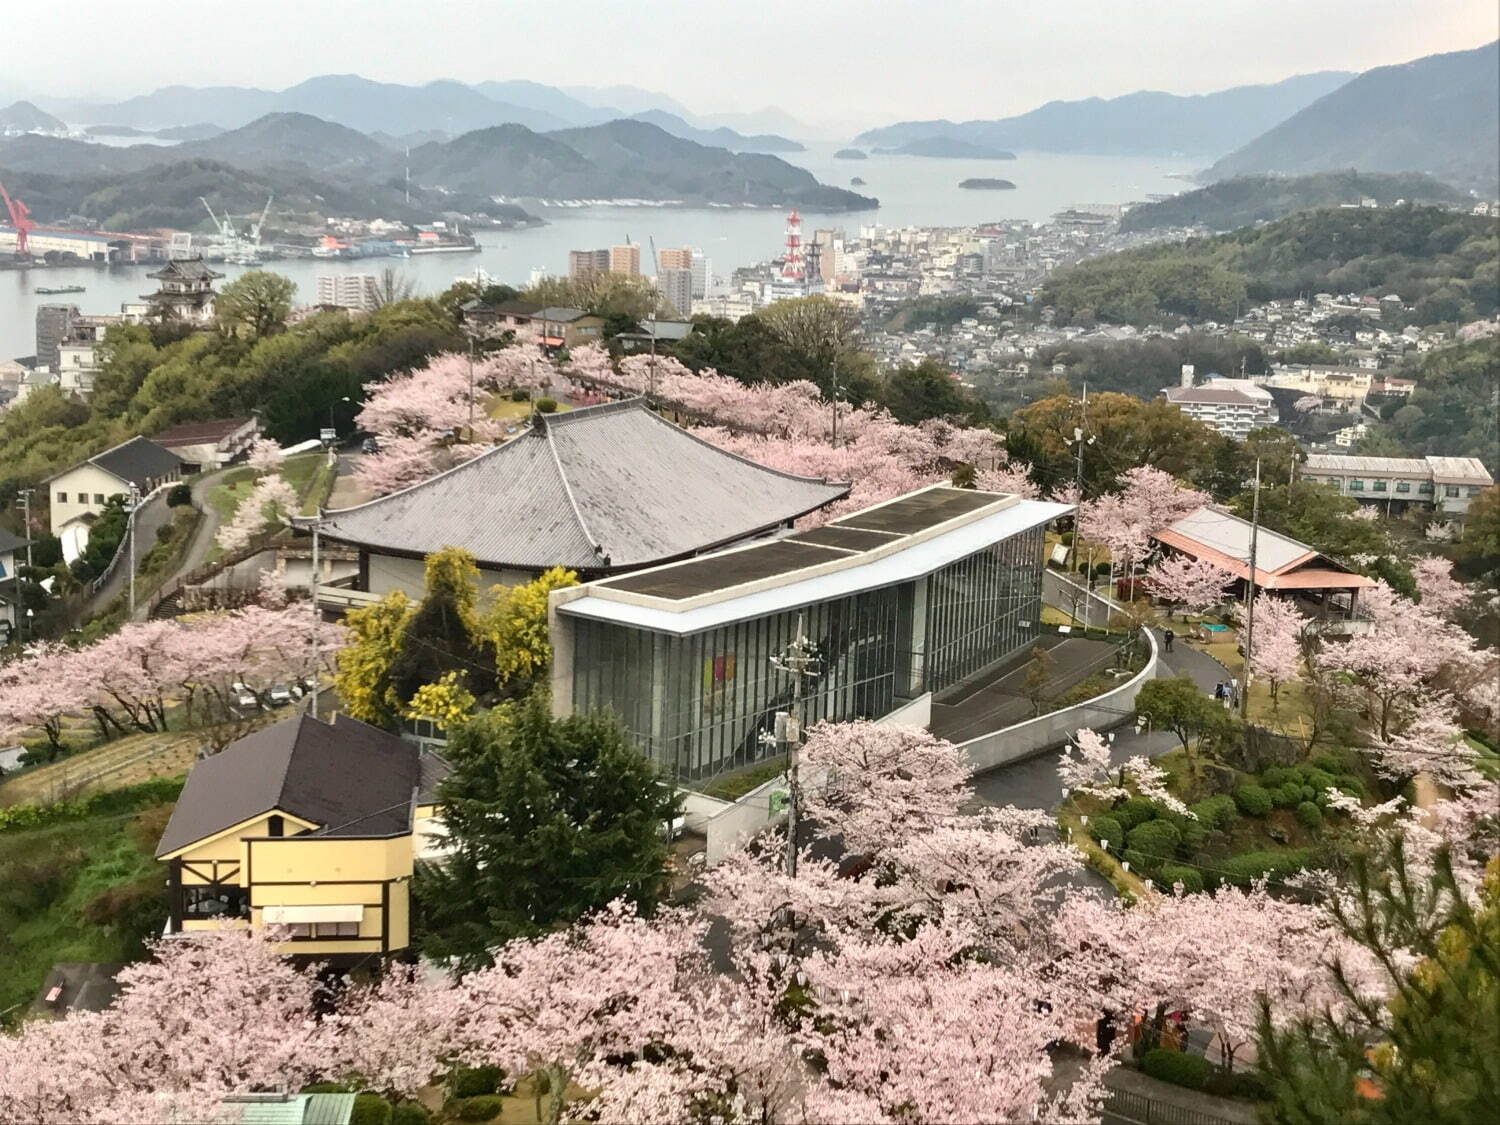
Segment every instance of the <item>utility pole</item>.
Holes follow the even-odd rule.
[[[837,357],[832,361],[832,383],[831,404],[832,408],[831,425],[831,446],[837,448],[838,404],[839,389],[838,380]]]
[[[320,573],[319,568],[319,532],[321,520],[321,505],[316,512],[312,529],[311,573],[310,582],[312,617],[311,647],[312,653],[310,704],[309,713],[316,718],[318,713],[318,701],[320,685],[319,668],[320,661],[319,640],[320,613],[319,604]]]
[[[802,718],[801,711],[806,678],[818,673],[821,661],[812,642],[804,635],[803,616],[799,613],[795,638],[780,652],[770,657],[771,667],[792,677],[794,687],[790,710],[776,715],[776,740],[787,747],[789,792],[787,851],[785,860],[787,874],[795,878],[797,870],[797,845],[800,815],[800,793],[798,751],[802,736]]]
[[[1083,468],[1085,447],[1094,443],[1095,437],[1087,434],[1086,410],[1087,406],[1087,385],[1085,381],[1082,388],[1082,395],[1080,409],[1080,425],[1074,429],[1074,436],[1067,444],[1076,445],[1075,480],[1075,489],[1080,510],[1083,498]],[[1071,565],[1077,558],[1077,544],[1080,534],[1080,517],[1075,513],[1073,540],[1065,557],[1067,564]],[[1077,621],[1078,599],[1075,593],[1073,618]],[[1085,580],[1092,591],[1092,572],[1091,567]]]
[[[27,541],[26,546],[26,556],[28,568],[32,567],[31,520],[30,511],[30,499],[34,492],[34,488],[26,488],[18,490],[18,506],[23,510],[24,527]]]
[[[135,608],[136,548],[136,528],[137,516],[141,501],[139,489],[132,483],[129,494],[131,508],[128,520],[129,551],[128,556],[128,596],[129,616],[133,621]]]
[[[1256,588],[1255,572],[1257,557],[1259,508],[1260,504],[1261,462],[1257,457],[1253,496],[1249,564],[1248,596],[1246,606],[1245,656],[1240,695],[1240,715],[1242,722],[1247,718],[1250,680],[1250,664],[1253,648],[1254,604]]]
[[[469,440],[473,441],[475,393],[474,380],[475,340],[473,333],[466,330],[469,345],[468,352],[468,418]]]

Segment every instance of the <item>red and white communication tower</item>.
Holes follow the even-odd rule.
[[[805,277],[804,261],[800,231],[801,219],[795,208],[787,217],[787,230],[784,255],[781,275],[783,279],[801,282]]]

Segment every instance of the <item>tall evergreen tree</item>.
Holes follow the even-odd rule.
[[[454,733],[446,754],[454,768],[438,794],[454,852],[441,866],[422,866],[414,887],[420,909],[419,942],[424,955],[453,958],[466,967],[489,964],[492,950],[513,937],[543,933],[622,898],[649,910],[666,890],[667,843],[662,829],[676,810],[676,800],[648,759],[630,743],[618,721],[596,713],[553,719],[546,695],[538,693],[480,716]]]

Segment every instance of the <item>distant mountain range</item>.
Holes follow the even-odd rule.
[[[492,81],[471,85],[443,79],[416,86],[379,82],[351,74],[318,76],[280,91],[248,87],[166,87],[118,103],[44,98],[38,99],[54,115],[72,124],[126,126],[149,130],[212,123],[222,128],[237,128],[272,113],[306,113],[367,133],[398,137],[439,132],[450,137],[501,124],[519,124],[536,131],[548,131],[638,116],[682,138],[743,151],[799,151],[797,142],[780,135],[743,135],[724,121],[696,116],[670,98],[629,87],[575,88],[575,92],[524,80]],[[782,114],[774,118],[797,128],[799,124]],[[619,94],[624,106],[601,100]],[[737,120],[750,120],[757,115],[731,115]]]
[[[201,193],[213,198],[225,189],[223,169],[241,169],[260,178],[254,192],[276,190],[280,208],[363,217],[409,217],[443,211],[482,212],[514,219],[526,217],[519,207],[494,205],[494,196],[554,199],[634,198],[693,204],[796,206],[825,212],[875,207],[875,200],[817,182],[810,172],[770,155],[732,152],[676,137],[648,121],[626,120],[541,134],[516,123],[496,126],[413,147],[409,157],[363,132],[304,113],[271,113],[234,130],[172,146],[149,144],[110,146],[36,134],[0,139],[0,167],[43,222],[78,214],[114,218],[111,228],[139,228],[130,216],[151,214],[150,226],[197,226],[195,194],[187,205],[166,202],[153,210],[153,188],[165,198],[172,177],[191,166],[193,179],[213,181]],[[404,168],[409,166],[414,190],[413,207],[403,205]]]
[[[1493,196],[1500,187],[1500,45],[1499,41],[1471,50],[1430,56],[1403,64],[1372,69],[1322,97],[1216,162],[1204,177],[1215,180],[1255,172],[1299,173],[1349,167],[1368,172],[1424,171],[1455,184]]]
[[[43,111],[29,101],[18,101],[0,110],[0,132],[11,131],[60,131],[66,129],[66,124],[59,119]]]
[[[1242,86],[1204,95],[1182,95],[1144,91],[1113,98],[1050,102],[1025,114],[1001,119],[964,121],[909,121],[867,131],[855,138],[855,144],[896,148],[914,141],[944,137],[992,148],[1072,153],[1219,155],[1242,145],[1351,79],[1348,72],[1325,72],[1292,77],[1274,84]]]

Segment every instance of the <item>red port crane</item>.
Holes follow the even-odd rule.
[[[29,256],[29,232],[36,228],[36,224],[30,217],[30,213],[25,203],[18,199],[12,200],[2,183],[0,183],[0,202],[4,203],[10,224],[15,229],[17,238],[16,252],[18,256]]]

